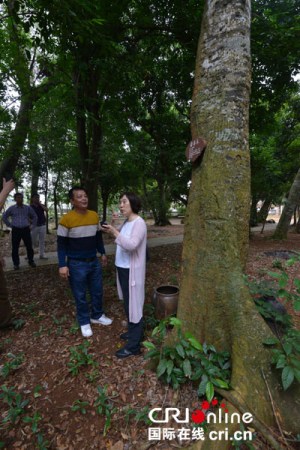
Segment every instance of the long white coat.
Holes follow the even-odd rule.
[[[125,236],[120,233],[114,242],[130,253],[129,287],[129,321],[133,323],[138,323],[143,316],[143,308],[145,296],[145,283],[146,261],[147,228],[144,220],[139,216],[134,222],[130,236]],[[123,300],[123,295],[117,274],[117,286],[119,298]]]

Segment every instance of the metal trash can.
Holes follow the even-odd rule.
[[[152,302],[155,308],[155,316],[158,320],[162,320],[169,316],[177,313],[178,300],[179,296],[179,287],[172,285],[163,285],[155,288]]]

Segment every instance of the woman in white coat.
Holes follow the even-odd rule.
[[[146,251],[147,235],[147,228],[144,220],[138,214],[141,208],[141,202],[138,196],[131,192],[126,192],[120,196],[120,212],[126,219],[119,229],[115,228],[113,225],[103,224],[102,230],[114,236],[117,247],[115,261],[117,272],[117,284],[119,297],[124,300],[124,305],[125,311],[128,321],[128,331],[121,334],[120,338],[127,341],[126,345],[115,353],[118,358],[125,358],[134,355],[140,354],[140,345],[143,335],[143,309],[145,294]]]

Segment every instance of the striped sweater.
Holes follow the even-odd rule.
[[[92,258],[96,256],[97,250],[101,254],[105,254],[105,250],[102,237],[102,234],[99,228],[99,218],[97,213],[89,210],[84,214],[79,214],[74,209],[63,216],[60,221],[57,231],[57,248],[59,264],[59,267],[66,267],[66,257],[77,259],[84,258]]]

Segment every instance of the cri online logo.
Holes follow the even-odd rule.
[[[223,401],[219,404],[218,399],[214,399],[210,402],[204,400],[201,404],[201,409],[196,409],[191,413],[191,417],[192,421],[196,424],[200,424],[206,421],[209,423],[240,423],[242,420],[244,423],[248,423],[252,422],[253,418],[251,413],[244,413],[241,418],[239,413],[233,412],[229,418],[228,409],[226,405]],[[189,408],[185,408],[185,416],[180,419],[181,413],[180,409],[176,408],[165,408],[165,413],[163,419],[158,419],[154,417],[154,413],[162,411],[162,408],[155,408],[150,410],[148,416],[150,420],[154,423],[168,423],[172,419],[178,423],[187,423],[190,421],[189,412]],[[211,412],[207,411],[212,407],[218,406],[219,405],[219,409],[218,414]]]
[[[191,417],[194,423],[199,424],[204,422],[206,418],[205,412],[203,411],[207,411],[210,407],[211,406],[216,406],[218,405],[218,401],[217,399],[213,399],[211,403],[211,404],[207,401],[203,401],[201,405],[202,410],[198,409],[197,409],[193,411]],[[221,403],[219,407],[223,408],[224,412],[228,412],[228,410],[226,407],[225,403]]]

